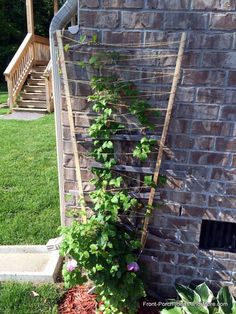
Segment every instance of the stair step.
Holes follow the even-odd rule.
[[[44,72],[31,72],[30,74],[30,78],[34,80],[37,79],[35,80],[39,79],[44,80],[43,73]]]
[[[45,94],[45,86],[37,85],[33,86],[35,85],[25,85],[23,91],[23,92],[36,93],[40,93]]]
[[[43,73],[45,71],[46,67],[47,66],[34,66],[31,71],[31,73],[35,73],[35,72],[39,73]]]
[[[27,81],[28,85],[33,86],[40,86],[45,87],[45,83],[44,80],[38,80],[32,79],[28,79]]]
[[[27,93],[23,92],[22,94],[21,92],[21,99],[24,100],[31,100],[42,101],[46,101],[46,93]]]
[[[38,108],[45,109],[47,108],[46,103],[46,101],[42,101],[30,100],[21,100],[17,102],[18,107],[25,108]]]
[[[27,108],[15,107],[13,110],[16,112],[32,112],[43,113],[47,113],[47,109],[37,108]]]

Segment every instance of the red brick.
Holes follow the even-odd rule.
[[[236,156],[234,154],[233,159],[232,166],[235,167],[236,167]]]
[[[192,3],[192,9],[199,10],[213,10],[220,9],[220,1],[218,0],[194,0]]]
[[[220,211],[217,219],[223,221],[231,222],[235,223],[236,217],[235,209],[233,208],[230,210],[225,209],[222,211]],[[235,195],[235,190],[234,193],[233,195]]]
[[[220,104],[224,102],[225,93],[224,90],[219,89],[203,88],[199,88],[197,91],[197,96],[196,98],[197,102],[206,103],[211,104],[209,103],[216,104]]]
[[[195,163],[202,165],[214,165],[229,166],[230,162],[230,160],[229,155],[220,153],[207,153],[195,151],[196,152],[192,152],[190,156],[190,162]]]
[[[140,32],[136,31],[137,32],[129,31],[131,32],[123,31],[125,32],[121,31],[120,32],[116,31],[112,32],[113,31],[104,31],[103,34],[103,41],[104,43],[115,44],[119,43],[120,44],[124,43],[127,44],[133,44],[133,43],[137,44],[141,43],[142,34]]]
[[[194,143],[193,147],[194,149],[203,150],[209,150],[209,151],[213,150],[215,141],[214,138],[210,137],[199,137],[195,139],[194,138]]]
[[[162,271],[163,273],[172,274],[172,275],[176,274],[176,265],[166,264],[162,264]]]
[[[232,106],[228,105],[230,106],[224,106],[221,110],[220,116],[220,120],[225,121],[235,121],[236,119],[236,106]]]
[[[188,29],[197,30],[206,29],[207,27],[208,14],[202,13],[171,13],[167,12],[166,16],[165,29],[169,29],[173,30],[178,29]]]
[[[230,208],[235,209],[236,207],[236,197],[230,196],[224,197],[226,196],[210,196],[209,201],[209,206],[213,207]]]
[[[225,192],[225,187],[224,183],[215,181],[208,181],[210,182],[206,182],[205,189],[205,191],[216,194],[224,194]]]
[[[182,68],[191,68],[196,67],[199,63],[200,58],[200,54],[201,53],[192,51],[188,51],[184,53],[182,64]]]
[[[183,120],[177,119],[179,120],[173,119],[172,118],[169,129],[169,133],[173,133],[172,132],[176,134],[177,133],[189,133],[190,127],[190,121],[188,120]]]
[[[180,265],[182,266],[177,266],[177,274],[179,275],[193,277],[196,273],[196,267],[190,266],[188,267],[184,266]]]
[[[235,124],[223,122],[198,121],[193,121],[192,126],[192,134],[201,135],[207,135],[224,136],[228,136],[233,135],[234,125]]]
[[[236,139],[217,138],[216,141],[216,150],[221,151],[223,151],[236,152]]]
[[[136,1],[130,0],[104,0],[103,3],[104,8],[128,8],[139,9],[143,7],[143,0],[134,0]]]
[[[216,10],[235,10],[236,8],[235,1],[233,0],[221,0],[223,1],[217,0],[194,0],[192,3],[192,8],[198,10],[207,10],[211,11]]]
[[[215,280],[230,281],[231,276],[231,272],[225,271],[213,271],[211,275],[210,279]]]
[[[224,33],[216,34],[212,33],[214,34],[208,33],[210,34],[194,33],[196,32],[189,34],[189,48],[191,49],[195,48],[196,49],[202,49],[200,48],[207,49],[227,49],[231,48],[233,39],[233,34]]]
[[[221,180],[221,181],[225,180],[229,181],[230,180],[235,181],[236,179],[236,169],[234,168],[229,170],[220,168],[213,168],[211,178],[217,180]]]
[[[173,0],[169,1],[159,1],[154,8],[153,5],[151,8],[153,8],[164,10],[183,10],[188,9],[189,0]]]
[[[236,183],[226,183],[226,194],[229,195],[235,195],[236,193]],[[234,158],[236,157],[235,155]]]
[[[183,206],[183,216],[191,217],[195,218],[210,219],[217,219],[218,215],[218,211],[213,209],[204,208],[200,207],[197,206],[199,205],[193,206],[185,206],[187,205]]]
[[[228,80],[228,86],[231,86],[236,87],[236,71],[229,71]]]
[[[181,204],[194,205],[198,205],[198,206],[202,205],[202,206],[206,204],[206,196],[202,194],[196,193],[172,191],[170,191],[169,194],[169,201],[172,201]]]
[[[179,135],[175,137],[174,141],[174,145],[176,148],[187,149],[191,149],[193,147],[194,143],[193,139],[186,135]]]
[[[225,103],[227,104],[231,104],[229,105],[233,104],[236,104],[236,90],[227,90],[226,92],[225,99]]]
[[[224,10],[235,10],[236,8],[236,4],[235,0],[221,0],[221,9]]]
[[[227,30],[227,31],[231,30],[235,30],[236,20],[236,14],[234,13],[215,13],[217,14],[212,14],[210,26],[211,29],[223,30]]]
[[[195,97],[195,88],[189,87],[185,87],[179,86],[178,91],[177,89],[176,100],[178,102],[186,102],[188,103],[193,101]]]
[[[205,268],[211,268],[212,263],[212,259],[211,257],[209,258],[205,257],[207,258],[198,258],[198,267]]]
[[[156,31],[148,31],[146,32],[145,41],[146,44],[151,44],[161,42],[165,43],[165,45],[162,45],[162,48],[166,48],[168,47],[177,49],[179,45],[180,35],[181,34],[175,33],[170,33],[163,31],[158,30]]]
[[[112,11],[107,12],[103,11],[104,12],[94,11],[85,11],[81,10],[80,15],[80,25],[86,27],[108,28],[115,28],[119,26],[120,22],[119,12],[115,11],[111,12]]]
[[[178,265],[180,264],[188,266],[196,266],[198,263],[198,258],[196,256],[190,255],[185,255],[179,254],[178,257]]]
[[[203,54],[203,66],[207,67],[216,68],[236,68],[236,63],[235,52],[207,52]]]
[[[147,0],[146,3],[146,8],[151,9],[156,9],[158,4],[158,1],[160,0]]]
[[[175,111],[175,118],[192,119],[212,120],[217,119],[219,108],[218,106],[210,105],[188,105],[182,104],[177,107]]]
[[[127,29],[144,29],[142,28],[149,29],[157,29],[161,28],[163,20],[163,15],[162,13],[152,12],[134,12],[126,11],[128,12],[123,12],[122,19],[122,26]]]
[[[217,86],[224,85],[224,81],[226,74],[224,71],[210,71],[206,70],[202,71],[198,70],[184,70],[183,77],[183,84],[188,85],[204,85],[208,84],[212,86]]]
[[[99,6],[99,0],[82,0],[80,3],[80,7],[83,8],[98,8]]]

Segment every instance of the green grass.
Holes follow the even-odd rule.
[[[8,96],[7,92],[0,92],[0,104],[5,103],[7,103]]]
[[[3,115],[9,113],[9,108],[0,108],[0,115]]]
[[[29,283],[12,283],[4,283],[0,285],[0,313],[9,314],[15,314],[13,313],[22,314],[54,314],[58,313],[57,308],[58,308],[57,304],[59,300],[62,295],[62,291],[55,285],[33,285]],[[39,295],[37,296],[33,296],[33,291]]]
[[[57,229],[60,224],[59,213],[59,200],[57,178],[56,151],[54,124],[54,119],[53,115],[48,115],[38,120],[34,121],[0,120],[0,222],[0,245],[11,244],[45,244],[49,239],[58,235]]]

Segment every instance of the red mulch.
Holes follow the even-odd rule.
[[[91,314],[95,313],[97,305],[96,299],[96,295],[87,293],[88,289],[87,287],[83,286],[76,286],[76,287],[69,289],[64,296],[61,303],[59,307],[59,314]]]
[[[88,288],[84,286],[77,286],[68,290],[64,296],[59,307],[59,314],[95,314],[97,306],[96,298],[96,294],[87,294]],[[141,300],[140,301],[140,308],[137,314],[160,314],[156,305],[156,300],[151,298],[146,298]]]

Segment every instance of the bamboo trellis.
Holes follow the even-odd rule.
[[[147,97],[156,97],[165,95],[169,97],[167,108],[150,108],[150,112],[157,110],[161,110],[164,119],[164,123],[154,125],[158,127],[162,126],[161,135],[152,134],[152,136],[157,142],[158,150],[151,154],[157,154],[154,168],[146,167],[124,165],[118,164],[113,167],[113,171],[120,173],[124,172],[138,174],[153,174],[153,182],[157,184],[160,172],[163,153],[168,150],[166,146],[166,140],[178,85],[181,74],[181,68],[187,36],[185,31],[180,37],[178,53],[170,53],[165,56],[161,55],[153,56],[149,54],[147,58],[151,60],[171,56],[176,56],[175,70],[167,74],[160,71],[156,71],[151,68],[151,71],[147,70],[137,70],[133,65],[130,69],[130,72],[145,73],[149,73],[153,75],[145,80],[157,78],[160,74],[173,77],[170,91],[142,91],[140,97],[145,97],[145,92]],[[72,99],[75,101],[80,101],[80,99],[86,99],[88,95],[70,95],[69,82],[75,82],[78,84],[89,84],[89,80],[77,79],[72,79],[68,77],[67,70],[67,65],[77,66],[77,62],[65,60],[65,53],[63,45],[63,39],[72,42],[74,46],[73,50],[86,47],[86,43],[80,44],[77,40],[65,36],[59,31],[57,34],[59,53],[59,57],[62,73],[62,83],[64,84],[65,94],[62,95],[66,100],[71,138],[75,163],[77,184],[78,184],[78,194],[80,198],[85,198],[87,192],[84,193],[80,165],[79,157],[88,158],[92,158],[78,150],[78,144],[88,144],[92,140],[85,134],[78,134],[74,121],[75,114],[79,116],[86,116],[89,122],[93,120],[98,114],[79,111],[74,114],[72,110]],[[144,195],[148,202],[146,208],[143,213],[132,213],[143,219],[143,226],[141,232],[141,238],[142,250],[144,249],[148,234],[148,227],[151,216],[153,212],[153,204],[154,200],[159,199],[159,195],[156,195],[156,188],[151,188],[149,192],[141,193],[145,187],[141,179],[133,178],[137,185],[123,188],[127,190],[135,190]],[[118,134],[111,139],[114,141],[137,141],[139,136],[126,134]],[[145,46],[141,45],[124,45],[123,49],[131,49],[158,48],[158,42]],[[96,46],[96,48],[103,49],[121,49],[120,45],[107,44],[100,46]],[[130,113],[119,112],[112,117],[112,122],[117,118],[126,118]],[[118,64],[116,67],[111,67],[112,71],[117,70],[127,72],[127,68]],[[131,121],[123,123],[137,126],[136,130],[142,130],[146,129],[136,123]],[[126,61],[139,61],[145,60],[145,58],[126,58]],[[132,156],[130,152],[117,153],[118,156]],[[127,105],[119,103],[120,109],[127,109]],[[159,46],[169,46],[170,43],[165,43],[161,42]],[[142,83],[142,77],[135,80]],[[80,207],[84,210],[88,207],[84,205]],[[100,167],[100,165],[95,163],[93,166]],[[86,223],[86,216],[82,219]],[[137,182],[143,185],[138,187]],[[125,175],[128,179],[133,177]],[[132,127],[127,130],[135,130]],[[90,50],[89,55],[92,55]]]

